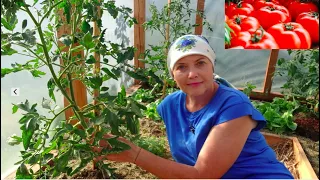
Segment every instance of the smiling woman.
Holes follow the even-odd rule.
[[[139,147],[123,138],[118,139],[132,147],[130,149],[117,154],[110,154],[103,157],[97,157],[97,160],[107,159],[120,162],[132,162],[144,169],[160,178],[195,178],[193,179],[206,178],[212,179],[225,178],[231,179],[240,178],[263,178],[272,179],[276,178],[287,179],[293,179],[293,177],[284,164],[278,161],[275,153],[267,143],[264,137],[259,130],[266,125],[266,120],[259,111],[255,109],[246,95],[240,91],[225,85],[214,79],[214,64],[216,56],[205,37],[194,35],[186,35],[177,39],[171,46],[168,53],[167,65],[170,74],[181,90],[173,93],[169,95],[158,105],[157,110],[166,125],[166,132],[172,156],[175,161],[168,160],[155,155]],[[111,147],[105,143],[100,146]]]

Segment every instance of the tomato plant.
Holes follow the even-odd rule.
[[[237,37],[232,39],[231,42],[231,47],[235,47],[240,46],[244,47],[246,49],[277,49],[279,48],[274,38],[267,32],[266,32],[262,29],[258,29],[256,32],[252,33],[246,32],[244,31],[239,33]]]
[[[300,105],[307,106],[299,108],[305,112],[310,113],[314,115],[319,118],[319,113],[318,109],[319,105],[319,49],[310,49],[306,50],[288,50],[288,54],[291,56],[287,59],[281,58],[277,61],[277,65],[275,75],[278,76],[282,76],[286,77],[286,82],[282,87],[286,95],[292,98],[298,99],[302,99],[306,102]]]
[[[114,1],[79,0],[75,1],[60,0],[30,1],[19,1],[1,1],[1,56],[7,56],[15,54],[20,54],[32,58],[21,64],[16,63],[10,68],[1,68],[1,75],[2,79],[9,74],[27,70],[35,77],[41,77],[45,75],[48,77],[47,88],[50,99],[43,99],[41,104],[44,111],[48,112],[50,116],[43,116],[36,102],[32,104],[28,101],[13,104],[12,113],[16,113],[18,110],[23,112],[19,122],[21,134],[11,136],[8,142],[12,145],[22,145],[21,160],[14,165],[20,165],[16,172],[16,179],[51,179],[65,173],[70,176],[76,174],[88,164],[93,162],[94,157],[112,152],[120,152],[131,147],[113,138],[107,139],[103,138],[103,134],[108,133],[120,136],[139,133],[139,123],[138,118],[142,116],[141,108],[146,108],[127,95],[124,86],[117,95],[110,95],[108,91],[109,87],[102,86],[103,82],[112,79],[118,80],[122,72],[127,73],[132,71],[123,68],[127,61],[133,59],[135,48],[111,42],[104,38],[106,29],[102,29],[102,21],[99,13],[104,13],[111,18],[117,19],[121,14],[125,23],[130,26],[136,23],[135,19],[131,17],[132,9],[123,6],[118,8]],[[74,87],[74,82],[82,83],[89,94],[93,96],[94,92],[99,92],[94,104],[90,103],[84,106],[78,104],[75,95],[77,91]],[[94,166],[105,175],[111,177],[114,170],[103,162],[97,162]],[[56,101],[55,92],[59,91],[68,102],[67,106],[61,109],[53,106]],[[98,146],[101,140],[106,140],[114,146],[113,150],[104,149],[100,152],[91,151],[93,146]],[[70,27],[69,31],[64,31],[61,37],[56,37],[57,29],[63,25]],[[73,110],[73,116],[60,120],[59,116],[69,109]],[[94,64],[98,62],[106,66],[97,72]],[[91,23],[95,22],[97,30],[102,33],[95,36]],[[26,12],[26,17],[16,17],[19,11]],[[109,63],[107,59],[111,57],[116,58],[116,63]],[[32,171],[32,166],[39,166],[39,171]],[[48,75],[40,70],[45,67],[49,71]],[[73,166],[69,162],[74,159],[78,160]],[[17,28],[16,24],[21,20],[22,27]],[[101,59],[91,55],[96,52]],[[57,66],[61,69],[54,70]],[[56,156],[53,151],[57,152]]]
[[[289,23],[281,23],[274,25],[267,30],[275,39],[279,45],[280,49],[309,49],[311,46],[311,38],[307,30],[304,29],[301,24],[295,23],[296,22],[291,22]]]
[[[319,43],[319,13],[317,12],[306,12],[299,14],[297,18],[296,17],[296,22],[300,24],[309,32],[311,39],[312,43]]]
[[[266,30],[273,25],[281,22],[285,23],[286,22],[290,22],[291,20],[291,18],[289,12],[284,6],[276,5],[269,5],[271,6],[266,6],[261,8],[255,12],[255,16],[259,21],[262,27]]]
[[[298,15],[304,12],[309,12],[311,11],[318,12],[318,8],[314,3],[310,2],[293,1],[289,6],[288,9],[292,17],[293,18],[291,19],[295,21]]]

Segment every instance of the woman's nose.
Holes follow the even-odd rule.
[[[198,77],[198,73],[196,69],[194,68],[190,68],[188,75],[188,76],[189,79],[193,79]]]

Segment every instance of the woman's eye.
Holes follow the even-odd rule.
[[[177,70],[181,70],[185,69],[185,66],[183,65],[179,65],[181,66],[177,66]]]
[[[196,65],[203,65],[207,63],[203,61],[198,61]]]

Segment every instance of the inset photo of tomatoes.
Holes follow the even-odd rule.
[[[225,49],[312,49],[319,48],[319,0],[225,0]]]

